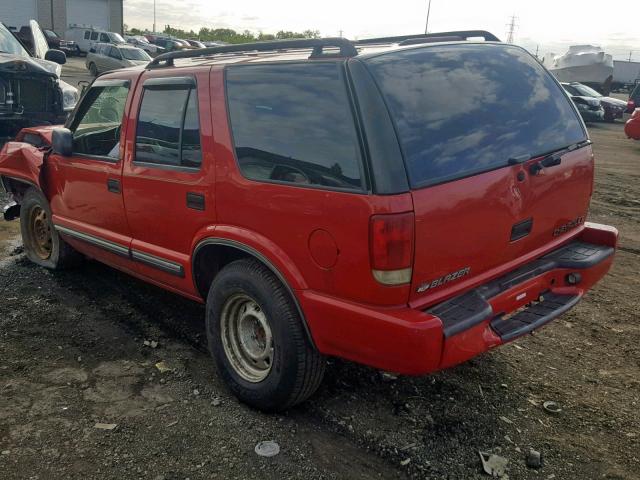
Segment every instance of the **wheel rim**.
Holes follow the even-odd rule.
[[[36,206],[31,210],[29,224],[33,249],[36,255],[40,258],[44,260],[48,259],[51,255],[52,247],[52,234],[50,224],[47,213],[42,207]]]
[[[259,304],[245,293],[232,295],[225,303],[221,315],[221,333],[223,346],[226,356],[235,372],[248,382],[257,383],[265,379],[272,368],[274,347],[271,329],[267,317]]]

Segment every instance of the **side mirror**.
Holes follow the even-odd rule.
[[[73,135],[69,129],[65,128],[55,128],[52,133],[52,144],[53,152],[60,155],[67,157],[71,156],[73,152]]]
[[[54,49],[51,49],[46,52],[45,56],[45,60],[51,61],[59,64],[62,65],[66,63],[66,55],[63,51]]]

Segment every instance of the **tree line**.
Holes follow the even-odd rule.
[[[162,33],[178,38],[197,39],[201,41],[219,41],[233,44],[282,39],[307,38],[319,38],[321,33],[317,30],[306,30],[302,32],[285,31],[281,30],[274,34],[260,32],[256,34],[248,30],[238,32],[232,29],[224,28],[212,28],[202,27],[197,33],[193,30],[188,31],[166,25]],[[124,30],[133,35],[143,35],[151,32],[141,30],[136,28],[127,29],[126,24]]]

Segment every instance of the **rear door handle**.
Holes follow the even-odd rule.
[[[115,193],[119,193],[121,192],[121,188],[120,181],[116,179],[108,179],[107,182],[107,187],[109,192]]]

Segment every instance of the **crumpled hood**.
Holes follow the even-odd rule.
[[[0,53],[0,73],[33,74],[38,74],[47,75],[56,78],[60,78],[61,70],[61,66],[53,62],[32,57],[31,58],[10,54]]]
[[[627,101],[619,99],[612,97],[601,97],[600,100],[603,103],[620,107],[624,107],[626,109],[627,105]]]

